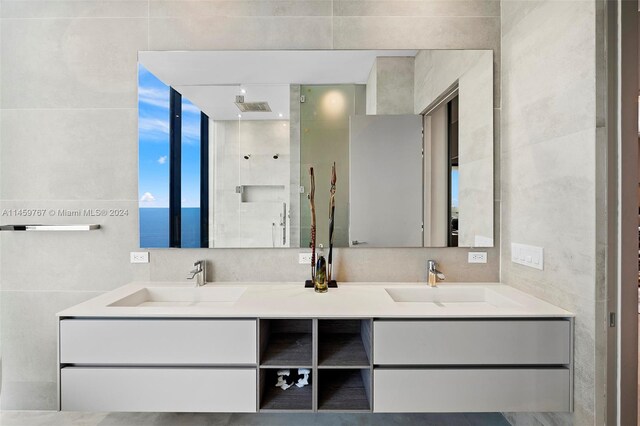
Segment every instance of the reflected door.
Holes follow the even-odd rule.
[[[423,246],[422,221],[422,117],[413,115],[363,116],[350,117],[350,209],[349,232],[351,246],[376,247],[419,247]]]

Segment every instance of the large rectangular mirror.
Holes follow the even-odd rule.
[[[165,247],[218,247],[223,248],[310,247],[311,216],[308,197],[310,189],[309,167],[315,168],[316,233],[318,245],[329,246],[329,194],[332,164],[336,165],[337,184],[335,196],[334,247],[493,247],[493,53],[488,50],[371,50],[363,51],[317,50],[313,51],[207,51],[139,53],[139,166],[140,246],[144,248]]]

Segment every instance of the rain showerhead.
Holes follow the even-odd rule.
[[[267,101],[249,102],[244,102],[244,96],[238,95],[234,103],[238,108],[242,112],[270,112],[272,111]]]

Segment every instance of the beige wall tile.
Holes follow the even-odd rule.
[[[496,0],[473,0],[469,1],[461,0],[452,1],[444,0],[374,1],[368,0],[335,0],[334,5],[334,15],[339,16],[431,16],[454,17],[484,17],[488,16],[499,17],[500,13],[500,2]]]
[[[93,17],[106,18],[148,17],[148,1],[128,0],[90,1],[66,0],[46,0],[44,1],[32,0],[27,1],[3,0],[0,10],[0,18],[89,18]]]
[[[381,115],[413,114],[414,94],[414,63],[415,61],[413,57],[378,57],[372,71],[376,73],[375,79],[371,82],[372,76],[369,76],[370,84],[375,84],[375,95],[373,101],[375,105],[374,113]]]
[[[337,49],[488,49],[495,48],[499,43],[499,18],[495,17],[409,17],[345,17],[335,16],[334,22],[333,47]]]
[[[331,36],[332,21],[330,17],[226,17],[184,18],[154,18],[150,20],[149,27],[150,50],[197,50],[220,49],[322,49],[331,48],[332,41]]]
[[[149,4],[149,12],[151,17],[179,17],[190,18],[244,16],[264,16],[268,17],[283,16],[332,16],[332,0],[219,0],[215,1],[199,0],[174,1],[152,0]]]
[[[137,80],[136,73],[137,51],[147,49],[147,19],[121,18],[116,19],[23,19],[2,21],[0,40],[0,54],[2,62],[2,108],[137,108]]]
[[[497,282],[499,278],[497,268],[499,253],[496,248],[488,248],[488,264],[467,264],[467,249],[385,249],[345,248],[334,250],[334,269],[338,281],[357,282],[424,282],[426,278],[426,260],[431,259],[437,260],[440,269],[446,276],[447,282]],[[298,265],[298,249],[218,249],[214,251],[200,249],[184,250],[151,250],[151,271],[150,280],[155,281],[183,281],[186,274],[192,267],[194,260],[207,259],[211,267],[208,280],[225,282],[246,281],[267,282],[271,281],[300,282],[308,278],[310,271],[309,265]]]
[[[2,114],[2,139],[10,142],[0,146],[0,173],[4,184],[1,188],[3,199],[110,200],[137,200],[137,166],[138,162],[137,119],[137,109],[44,109],[40,110],[5,110]]]

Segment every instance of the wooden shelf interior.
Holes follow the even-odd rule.
[[[269,319],[260,321],[260,366],[287,367],[306,367],[311,368],[313,363],[313,338],[312,331],[313,325],[311,319]]]
[[[331,367],[361,367],[366,368],[371,366],[371,320],[318,320],[318,365],[320,368]]]
[[[294,385],[285,390],[275,386],[277,382],[277,369],[268,368],[260,370],[260,392],[259,394],[261,411],[313,411],[313,372],[309,378],[309,385],[299,388]]]
[[[371,411],[371,369],[323,369],[318,371],[318,411]]]

